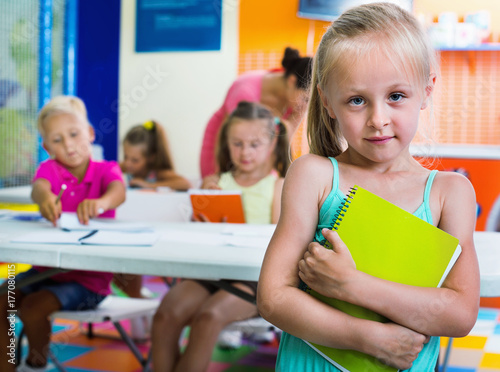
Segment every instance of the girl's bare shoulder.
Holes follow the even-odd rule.
[[[324,195],[327,195],[331,189],[333,173],[333,167],[331,161],[326,157],[310,154],[306,154],[294,161],[289,169],[285,178],[285,187],[301,193],[306,193],[312,195],[316,200],[320,201],[324,199]]]
[[[433,187],[437,188],[440,194],[444,195],[468,193],[474,193],[474,189],[471,183],[468,178],[461,174],[456,172],[448,171],[439,171],[436,176]]]
[[[301,156],[293,162],[290,168],[289,173],[293,168],[293,172],[298,172],[303,173],[306,175],[321,174],[328,169],[332,169],[332,165],[331,161],[327,158],[322,156],[311,154],[306,154]]]
[[[441,171],[437,173],[434,181],[431,194],[431,206],[439,206],[441,221],[442,221],[443,216],[458,215],[468,210],[469,210],[471,214],[475,214],[476,202],[476,198],[475,191],[470,181],[463,175],[455,172]],[[460,213],[458,209],[462,210]]]

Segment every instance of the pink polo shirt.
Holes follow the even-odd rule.
[[[98,198],[105,193],[109,184],[114,181],[118,181],[123,182],[123,177],[118,163],[106,161],[94,161],[91,159],[87,170],[83,180],[79,183],[77,178],[70,173],[67,169],[55,160],[48,160],[41,163],[34,176],[33,182],[41,178],[45,179],[51,183],[51,190],[54,194],[58,194],[63,183],[67,186],[61,197],[62,208],[63,212],[76,212],[78,205],[85,199],[93,199]],[[58,274],[50,278],[56,281],[65,282],[74,281],[79,283],[88,289],[97,293],[106,294],[110,294],[109,284],[113,275],[112,273],[89,271],[74,270],[66,273]],[[105,217],[114,218],[115,214],[115,210],[109,210],[98,216]],[[44,271],[49,268],[36,266],[35,269],[39,271]]]

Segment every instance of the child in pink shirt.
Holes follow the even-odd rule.
[[[55,226],[62,212],[76,212],[80,222],[85,224],[93,217],[114,217],[114,211],[125,199],[125,186],[119,165],[115,162],[99,162],[91,160],[91,144],[95,137],[94,131],[88,120],[85,105],[79,98],[70,96],[59,96],[54,98],[42,108],[38,120],[38,128],[43,140],[43,146],[50,155],[51,159],[41,163],[33,179],[32,198],[39,206],[42,216],[52,222]],[[73,270],[17,289],[15,294],[16,304],[29,344],[29,351],[25,365],[20,366],[22,371],[44,371],[47,361],[47,351],[49,346],[51,330],[49,315],[55,311],[92,309],[109,294],[109,284],[112,278],[112,273]],[[17,281],[37,274],[48,269],[43,267],[35,267],[16,276]],[[2,356],[0,358],[0,370],[13,372],[15,367]],[[1,346],[8,345],[7,332],[1,329],[6,326],[2,323],[0,330]],[[0,311],[5,317],[7,300],[0,299]],[[59,201],[57,196],[64,184],[66,188]]]

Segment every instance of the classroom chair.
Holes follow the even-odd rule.
[[[446,372],[448,365],[452,347],[453,339],[451,336],[448,341],[448,342],[444,356],[443,363],[441,368],[441,372]]]
[[[231,323],[223,330],[228,331],[240,331],[244,334],[248,336],[256,333],[261,334],[269,331],[273,332],[277,340],[279,341],[282,333],[280,329],[263,318],[259,316],[257,317]]]
[[[156,311],[160,302],[156,299],[142,299],[121,297],[110,295],[105,298],[95,310],[69,311],[61,311],[51,314],[51,321],[58,319],[75,320],[81,323],[86,323],[90,324],[95,323],[111,322],[119,333],[123,340],[137,359],[143,368],[146,366],[147,362],[130,336],[124,329],[120,323],[123,320],[144,316],[152,316]],[[49,357],[60,372],[68,372],[54,354],[49,350]],[[18,353],[16,360],[19,362],[21,358],[21,342],[24,334],[22,330],[18,338],[18,346],[16,350]],[[92,337],[91,331],[88,337]]]

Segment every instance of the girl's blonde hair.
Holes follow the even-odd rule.
[[[331,24],[323,36],[314,58],[311,85],[311,96],[308,109],[307,120],[308,127],[307,131],[310,148],[310,152],[318,155],[335,157],[344,151],[346,144],[336,120],[331,118],[323,105],[317,86],[325,93],[335,71],[337,77],[356,72],[349,70],[349,60],[354,61],[364,59],[369,63],[368,57],[371,51],[380,50],[388,56],[390,61],[406,72],[407,76],[412,77],[414,82],[422,86],[422,93],[428,85],[431,72],[438,72],[436,56],[425,31],[418,21],[412,14],[396,5],[389,3],[371,3],[352,8],[346,11]]]
[[[263,120],[266,124],[271,139],[277,138],[276,146],[274,152],[274,169],[279,172],[280,177],[284,177],[290,164],[289,149],[289,141],[287,131],[285,126],[279,119],[275,118],[267,108],[260,104],[251,102],[241,101],[233,112],[229,116],[222,126],[219,134],[217,152],[216,156],[220,172],[228,172],[234,170],[234,165],[231,160],[228,141],[228,132],[231,125],[237,120]]]
[[[90,124],[87,115],[86,107],[83,101],[78,97],[65,95],[60,95],[52,98],[48,103],[44,105],[39,113],[37,123],[38,129],[43,138],[44,134],[44,125],[47,119],[53,116],[65,114],[73,115],[81,119],[85,123]]]
[[[157,121],[151,120],[141,124],[137,125],[131,128],[127,133],[122,143],[127,143],[134,146],[142,145],[144,149],[144,155],[147,159],[148,170],[154,170],[158,171],[163,170],[174,170],[174,167],[167,140],[166,131]]]

